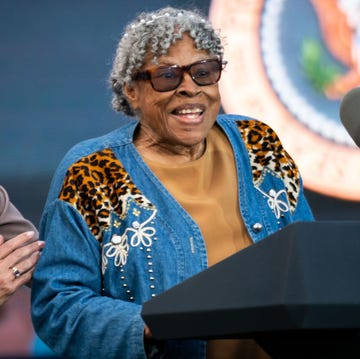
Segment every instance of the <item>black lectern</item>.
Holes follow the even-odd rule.
[[[156,339],[186,338],[254,338],[272,358],[290,359],[303,358],[360,358],[360,222],[327,222],[300,222],[289,225],[280,231],[245,249],[163,293],[144,304],[142,315]]]

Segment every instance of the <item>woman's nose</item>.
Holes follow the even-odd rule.
[[[184,72],[182,80],[178,88],[177,87],[177,92],[182,95],[189,96],[193,96],[197,94],[201,91],[199,86],[194,82],[190,74],[186,72]]]

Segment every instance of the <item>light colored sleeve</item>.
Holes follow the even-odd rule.
[[[16,207],[12,204],[6,191],[1,185],[0,188],[0,234],[4,237],[6,241],[24,232],[29,231],[35,231],[34,241],[38,239],[38,232],[36,228],[29,220],[25,219]]]

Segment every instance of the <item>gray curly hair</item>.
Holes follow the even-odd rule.
[[[113,92],[112,106],[115,111],[122,112],[130,116],[135,116],[134,112],[123,93],[123,84],[130,82],[134,73],[144,64],[146,56],[149,50],[153,55],[153,60],[155,64],[158,57],[166,54],[170,46],[182,37],[183,33],[187,32],[194,40],[196,48],[208,51],[210,55],[217,56],[222,62],[223,58],[223,48],[220,37],[206,17],[198,12],[170,7],[166,7],[157,11],[145,13],[141,13],[135,20],[127,25],[125,29],[125,33],[119,41],[110,75],[110,82]]]

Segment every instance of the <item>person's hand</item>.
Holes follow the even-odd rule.
[[[31,241],[35,233],[31,231],[29,232],[25,232],[5,242],[3,236],[0,235],[0,306],[20,287],[30,281],[37,262],[40,256],[40,252],[44,245],[44,241]]]

